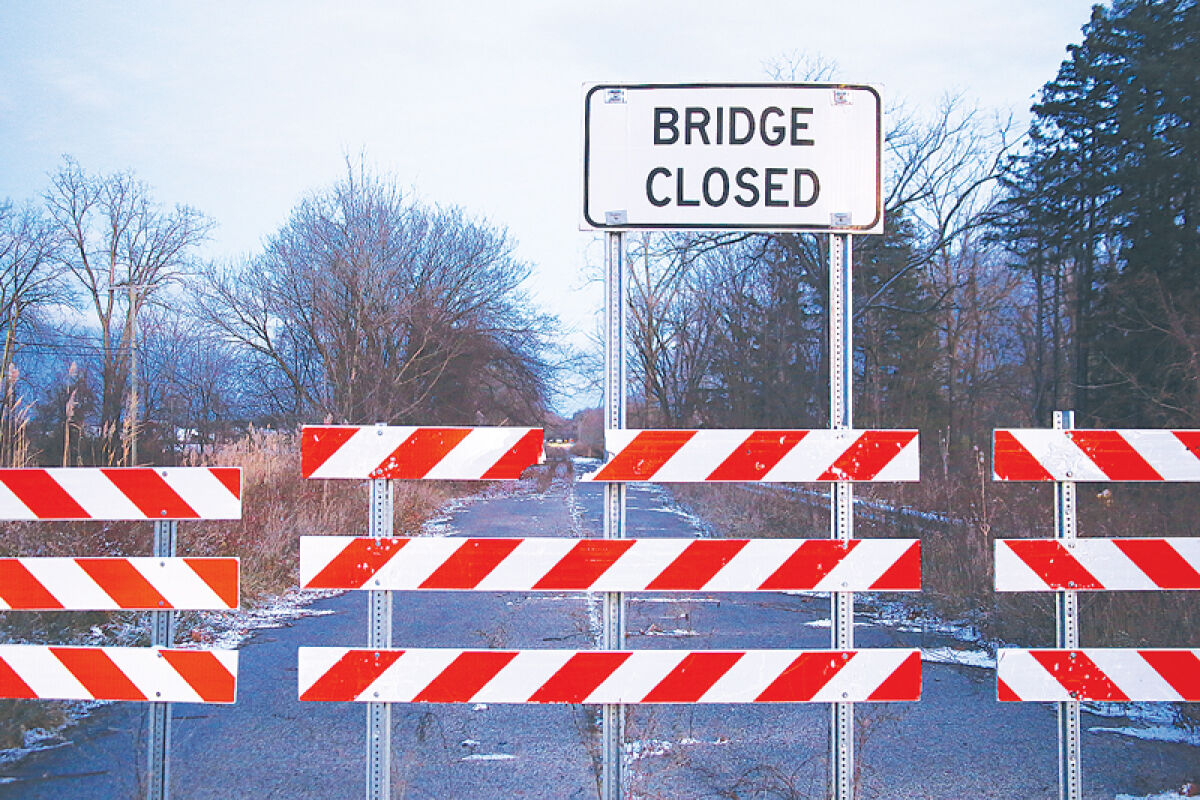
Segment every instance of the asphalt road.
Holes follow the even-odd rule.
[[[360,798],[365,791],[365,706],[299,702],[296,698],[296,650],[301,645],[363,645],[366,640],[366,598],[349,592],[313,605],[326,613],[255,634],[241,650],[238,703],[232,706],[175,705],[171,772],[172,798]],[[1056,798],[1056,740],[1053,708],[1042,704],[998,704],[990,669],[925,663],[922,702],[857,706],[860,799]],[[584,707],[399,705],[393,707],[393,797],[411,799],[595,798],[596,710]],[[630,709],[627,756],[630,798],[803,798],[824,796],[829,715],[826,705],[764,706],[649,706]],[[395,600],[395,646],[590,647],[596,618],[586,596],[470,593],[397,593]],[[828,647],[828,603],[818,596],[741,595],[631,596],[628,610],[629,646],[663,648]],[[141,797],[145,708],[134,704],[108,706],[69,731],[69,742],[0,770],[0,800],[91,800]],[[600,486],[558,482],[542,495],[526,484],[510,495],[478,500],[455,512],[449,522],[456,536],[600,535]],[[1086,797],[1111,799],[1118,793],[1148,795],[1200,777],[1200,749],[1090,732],[1084,738]],[[674,511],[663,489],[633,487],[630,492],[628,520],[631,535],[697,536],[695,522]],[[954,643],[937,633],[898,630],[863,616],[855,633],[858,646],[946,646]],[[1084,728],[1128,723],[1084,716]]]

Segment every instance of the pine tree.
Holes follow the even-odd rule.
[[[1079,45],[1072,45],[1055,79],[1046,84],[1035,107],[1027,151],[1010,165],[1005,235],[1033,277],[1040,307],[1048,296],[1045,281],[1061,279],[1066,309],[1051,301],[1045,307],[1069,338],[1073,397],[1055,397],[1076,409],[1083,424],[1163,424],[1200,419],[1200,311],[1194,273],[1199,243],[1197,197],[1200,151],[1193,122],[1200,56],[1200,11],[1195,0],[1118,0],[1111,9],[1096,6]]]

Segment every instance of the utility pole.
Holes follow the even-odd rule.
[[[127,415],[128,436],[126,466],[137,466],[138,462],[137,444],[138,424],[138,372],[136,324],[138,305],[138,290],[146,291],[153,286],[149,284],[135,284],[130,281],[124,284],[128,289],[129,298],[128,335],[130,350],[130,382],[129,407]]]

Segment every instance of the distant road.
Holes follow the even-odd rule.
[[[296,650],[301,645],[362,645],[366,640],[366,597],[351,592],[315,605],[332,613],[257,633],[242,649],[238,703],[230,707],[176,705],[171,777],[173,798],[360,798],[364,795],[365,707],[351,704],[300,703],[296,698]],[[1055,720],[1051,705],[998,704],[991,670],[927,663],[924,667],[924,698],[919,704],[859,705],[861,799],[1056,798]],[[542,798],[595,798],[595,711],[584,707],[396,705],[393,710],[393,796],[407,800]],[[629,730],[630,798],[817,798],[824,790],[828,707],[798,706],[651,706],[632,709]],[[396,646],[590,647],[594,623],[583,595],[412,593],[395,596]],[[713,648],[828,647],[827,604],[821,597],[743,594],[683,597],[631,596],[629,614],[630,647]],[[139,797],[138,779],[143,770],[144,708],[130,704],[109,706],[70,732],[71,742],[1,771],[0,800],[107,800]],[[525,484],[512,495],[477,500],[451,516],[454,533],[473,536],[600,535],[600,486],[558,481],[544,495]],[[1200,748],[1148,742],[1109,733],[1089,733],[1084,739],[1086,797],[1110,800],[1118,793],[1145,795],[1178,786],[1200,774]],[[697,530],[660,488],[633,486],[628,497],[630,535],[690,536]],[[864,617],[855,635],[860,646],[948,647],[956,644],[941,634],[898,631]],[[1129,723],[1085,716],[1085,729]]]

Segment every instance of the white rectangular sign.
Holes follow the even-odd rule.
[[[880,95],[873,87],[862,85],[769,83],[765,84],[600,84],[585,86],[584,191],[582,229],[741,229],[775,231],[799,230],[881,234],[883,226],[881,165],[882,115]]]

